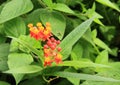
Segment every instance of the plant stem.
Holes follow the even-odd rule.
[[[54,80],[59,78],[59,76],[55,77],[56,78],[51,78],[48,80],[44,77],[46,76],[42,76],[45,82],[46,81],[49,85],[50,82]]]
[[[38,0],[39,4],[44,8],[46,8],[46,5],[40,0]]]

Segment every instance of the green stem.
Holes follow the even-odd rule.
[[[39,4],[44,8],[46,8],[46,5],[40,0],[38,0]]]
[[[46,81],[49,85],[50,83],[50,82],[54,80],[59,78],[59,76],[55,77],[56,78],[51,78],[48,80],[44,77],[46,76],[42,76],[45,82]]]
[[[42,76],[44,81],[48,83],[49,83],[49,80],[46,79],[45,76]]]

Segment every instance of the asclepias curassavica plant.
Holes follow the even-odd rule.
[[[120,85],[120,67],[119,56],[117,55],[119,51],[119,38],[116,37],[119,35],[119,30],[118,30],[120,22],[120,15],[119,17],[120,10],[119,8],[120,4],[120,0],[116,1],[112,0],[79,0],[1,0],[0,3],[0,72],[1,70],[0,77],[0,85],[102,85]]]

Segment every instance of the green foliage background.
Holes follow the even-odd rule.
[[[0,85],[50,85],[108,85],[120,85],[120,64],[119,57],[120,31],[119,26],[120,28],[120,0],[0,0],[0,72],[1,70],[0,77]],[[50,67],[44,67],[43,64],[44,57],[43,56],[42,45],[40,41],[37,41],[29,36],[29,30],[26,24],[33,23],[34,25],[38,22],[42,22],[44,26],[46,22],[50,22],[52,27],[52,32],[56,38],[61,40],[60,46],[62,47],[63,63],[56,66],[54,64]]]

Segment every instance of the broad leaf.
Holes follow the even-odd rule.
[[[9,2],[3,7],[3,8],[0,15],[0,23],[2,23],[14,18],[26,13],[30,11],[31,9],[32,11],[33,6],[32,2],[29,0],[13,0]]]
[[[84,22],[77,27],[63,39],[60,45],[62,49],[62,52],[61,52],[63,55],[63,59],[66,59],[70,53],[73,45],[80,39],[87,30],[92,22],[93,20],[93,18],[92,18],[90,19],[89,19]],[[73,39],[73,37],[74,37],[74,38]]]
[[[6,41],[6,37],[5,37],[1,35],[0,36],[0,44],[5,42]]]
[[[22,45],[27,48],[31,51],[37,55],[39,56],[37,57],[39,57],[42,62],[43,60],[43,56],[40,50],[38,50],[30,45],[29,43],[24,40],[19,39],[19,38],[12,37],[8,36],[13,39]]]
[[[8,56],[9,52],[9,44],[7,44],[3,43],[5,44],[0,44],[0,57],[3,57]]]
[[[10,52],[19,52],[19,43],[13,39],[12,40],[10,46]]]
[[[5,32],[7,36],[19,37],[20,35],[24,35],[26,32],[26,27],[24,21],[23,22],[22,18],[16,18],[14,19],[9,21],[4,24],[5,28]]]
[[[35,24],[39,22],[40,22],[40,17],[39,19],[40,13],[44,10],[42,9],[37,9],[35,10],[29,14],[28,15],[26,19],[24,20],[28,23],[32,23]]]
[[[54,11],[52,12],[45,10],[44,11],[40,13],[40,17],[41,21],[45,24],[46,22],[50,22],[52,29],[53,34],[61,40],[63,37],[65,31],[66,23],[65,17],[59,12]]]
[[[36,40],[35,39],[30,37],[31,36],[26,36],[22,35],[18,38],[21,40],[26,41],[24,42],[29,43],[29,45],[36,49],[41,49],[42,47],[41,46],[41,42]],[[19,49],[25,52],[29,52],[27,53],[31,52],[32,49],[27,49],[29,48],[20,44],[19,47]]]
[[[9,48],[10,48],[9,44],[7,44],[3,43],[5,44],[0,44],[0,71],[3,71],[8,69],[7,60],[8,58],[7,57],[9,53]]]
[[[9,73],[18,74],[22,74],[31,73],[35,73],[41,71],[43,69],[39,66],[31,65],[24,65],[26,66],[16,67],[18,68],[13,68],[7,71],[5,71],[5,73]]]
[[[9,83],[2,81],[0,81],[0,85],[11,85]]]
[[[4,31],[4,24],[0,24],[0,35],[4,35],[5,34]]]
[[[33,59],[31,55],[23,53],[11,53],[10,55],[9,53],[8,60],[8,65],[10,70],[15,69],[19,67],[20,67],[31,64],[33,61]],[[17,84],[19,83],[22,78],[23,78],[24,74],[14,74],[13,72],[13,75],[15,79]],[[25,69],[25,68],[24,67],[24,69]]]
[[[54,4],[53,4],[52,0],[43,0],[43,1],[48,7],[52,9]]]
[[[108,63],[108,52],[109,51],[105,50],[101,52],[97,57],[95,61],[95,63],[106,64]]]
[[[74,47],[71,54],[71,58],[74,60],[80,60],[81,56],[82,58],[83,52],[83,48],[81,44],[79,43],[77,43]]]

